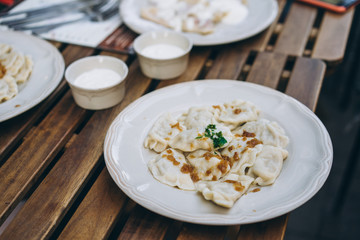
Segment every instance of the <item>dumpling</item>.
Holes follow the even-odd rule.
[[[165,150],[168,146],[169,141],[172,139],[179,133],[183,131],[186,128],[180,124],[180,123],[176,121],[170,113],[166,113],[159,118],[151,129],[148,135],[145,140],[144,144],[146,148],[152,149],[157,152],[161,152]]]
[[[26,56],[25,57],[24,63],[19,70],[17,76],[16,74],[15,79],[16,83],[20,84],[26,82],[28,79],[32,71],[33,67],[33,62],[31,58],[32,57]]]
[[[211,125],[212,129],[211,128],[212,133],[222,135],[221,139],[224,141],[221,144],[217,142],[217,139],[220,139],[220,137],[216,136],[212,139],[205,136],[206,129],[210,129],[208,127],[201,130],[195,129],[191,129],[183,131],[170,140],[169,145],[173,148],[175,148],[185,152],[192,152],[199,149],[208,150],[212,150],[224,147],[226,147],[232,139],[233,135],[230,130],[230,129],[220,124],[216,125]]]
[[[169,148],[164,151],[157,156],[154,160],[152,160],[148,163],[148,167],[154,178],[161,182],[170,186],[176,186],[181,189],[186,190],[196,190],[192,178],[192,172],[188,165],[184,156],[182,153],[174,149]]]
[[[8,100],[14,97],[18,92],[18,87],[14,78],[11,76],[7,74],[1,78],[0,79],[0,103]]]
[[[195,184],[198,191],[201,192],[205,199],[212,201],[218,205],[228,208],[230,208],[234,205],[235,201],[239,199],[248,189],[251,183],[253,182],[254,178],[245,175],[241,176],[236,174],[229,174],[224,177],[219,181],[200,181]]]
[[[225,103],[222,105],[212,106],[215,110],[215,117],[217,121],[223,123],[227,126],[232,130],[241,124],[250,121],[256,121],[260,112],[258,108],[254,104],[250,102],[237,99],[229,103]]]
[[[8,53],[12,50],[12,47],[10,45],[6,44],[4,44],[0,43],[0,56]]]
[[[215,119],[213,110],[209,107],[191,107],[188,111],[188,112],[184,114],[180,117],[179,121],[183,123],[187,129],[202,129],[206,128],[209,124],[215,124],[217,123]]]
[[[244,136],[236,136],[230,143],[220,154],[231,163],[231,168],[230,173],[235,173],[241,175],[246,175],[246,169],[250,167],[254,164],[257,154],[262,150],[263,146],[262,142],[255,138],[248,138]]]
[[[276,147],[268,145],[264,145],[262,150],[257,156],[254,164],[249,171],[249,175],[256,178],[254,183],[259,185],[264,186],[273,184],[276,179],[279,175],[283,165],[283,160],[288,157],[288,152],[280,147]]]
[[[212,152],[204,150],[198,150],[191,153],[186,157],[188,161],[194,168],[200,180],[210,180],[215,181],[219,179],[224,175],[230,170],[230,166],[228,162],[221,157],[220,153],[216,152]]]
[[[267,120],[268,119],[259,119],[261,120],[246,123],[241,127],[240,128],[235,130],[233,134],[243,135],[245,131],[255,136],[265,144],[267,145],[278,146],[284,148],[288,145],[289,141],[289,139],[285,134],[285,133],[284,129],[279,126],[276,122]]]

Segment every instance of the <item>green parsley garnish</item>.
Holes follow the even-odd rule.
[[[199,139],[203,137],[207,137],[211,139],[212,139],[214,147],[215,148],[219,148],[223,146],[223,145],[227,143],[227,141],[223,136],[222,132],[221,131],[217,132],[215,132],[216,128],[216,125],[214,124],[210,124],[206,127],[205,131],[204,136],[199,136],[194,139]]]

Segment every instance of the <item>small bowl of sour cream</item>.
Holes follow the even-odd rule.
[[[180,33],[167,31],[161,31],[157,32],[150,32],[144,33],[135,39],[133,46],[136,53],[137,54],[142,72],[147,76],[151,78],[162,79],[162,80],[174,78],[179,76],[186,70],[188,63],[189,53],[192,48],[192,42],[187,37]]]
[[[78,60],[69,65],[65,72],[65,77],[72,91],[75,102],[82,108],[93,110],[97,110],[109,108],[121,102],[125,94],[125,79],[128,73],[128,67],[123,61],[117,58],[108,56],[93,56],[87,57]]]

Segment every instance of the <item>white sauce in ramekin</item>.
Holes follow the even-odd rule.
[[[117,83],[121,81],[121,76],[116,72],[114,70],[102,68],[96,68],[89,71],[87,71],[81,74],[74,80],[73,84],[76,86],[92,90],[104,88],[115,85]]]
[[[178,57],[184,54],[185,52],[183,49],[177,46],[169,44],[165,44],[161,43],[160,44],[156,44],[150,45],[141,50],[141,54],[146,57],[156,59],[169,59]]]

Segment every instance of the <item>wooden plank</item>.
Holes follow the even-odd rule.
[[[167,230],[173,221],[157,214],[151,212],[142,207],[137,206],[130,216],[118,238],[119,239],[155,239],[153,240],[163,239],[165,235]]]
[[[130,67],[130,73],[126,81],[127,92],[123,101],[118,105],[112,108],[101,111],[96,111],[91,118],[78,135],[76,140],[66,150],[62,156],[51,170],[47,176],[34,192],[0,237],[4,239],[38,239],[49,238],[91,176],[95,169],[98,165],[103,151],[103,143],[105,136],[107,130],[113,120],[123,108],[142,95],[148,87],[151,80],[143,76],[140,72],[139,64],[136,60]]]
[[[84,199],[83,200],[74,214],[62,232],[58,239],[107,239],[114,226],[114,225],[127,199],[126,195],[121,191],[112,179],[107,170],[103,169],[99,176]]]
[[[272,88],[276,88],[278,84],[280,78],[287,59],[287,56],[283,54],[278,53],[260,52],[257,56],[246,79],[246,81],[255,83],[267,86]]]
[[[308,107],[313,111],[315,111],[315,109],[319,95],[325,71],[325,65],[323,61],[316,59],[311,59],[299,57],[297,58],[288,84],[285,93],[297,99]]]
[[[227,230],[227,226],[209,226],[203,225],[191,224],[185,223],[187,224],[184,224],[180,233],[177,239],[178,240],[200,240],[215,239],[213,240],[220,239],[224,239],[226,235]]]
[[[264,239],[269,240],[274,240],[283,239],[285,234],[286,227],[288,218],[288,214],[266,221],[253,224],[241,225],[239,233],[237,237],[238,240],[260,240]]]
[[[287,17],[285,21],[283,29],[280,33],[276,42],[274,49],[275,52],[283,53],[284,54],[298,56],[302,56],[311,31],[312,27],[314,23],[317,12],[317,8],[307,5],[296,2],[293,2]]]
[[[241,43],[236,43],[229,46],[223,47],[218,55],[217,55],[212,67],[205,77],[207,79],[221,79],[219,78],[228,79],[237,79],[240,74],[241,70],[245,63],[248,57],[250,50],[244,48]]]
[[[320,26],[318,36],[315,43],[312,53],[312,58],[316,58],[324,60],[330,62],[338,62],[343,59],[352,22],[355,9],[353,8],[342,14],[335,13],[328,11],[325,12],[322,22]]]
[[[38,106],[23,114],[19,116],[4,122],[0,124],[0,131],[2,134],[0,140],[0,162],[11,149],[19,143],[23,137],[37,120],[51,107],[54,102],[58,100],[58,97],[62,95],[68,87],[64,79],[60,84],[50,96],[43,102]],[[62,53],[67,65],[76,60],[83,57],[88,56],[93,53],[93,49],[76,46],[69,46]]]
[[[0,169],[0,199],[0,223],[2,223],[12,210],[25,195],[33,185],[53,159],[70,138],[74,130],[81,122],[85,116],[86,111],[78,107],[74,104],[70,92],[61,100],[48,115],[30,134],[25,137],[24,141],[4,164]]]

